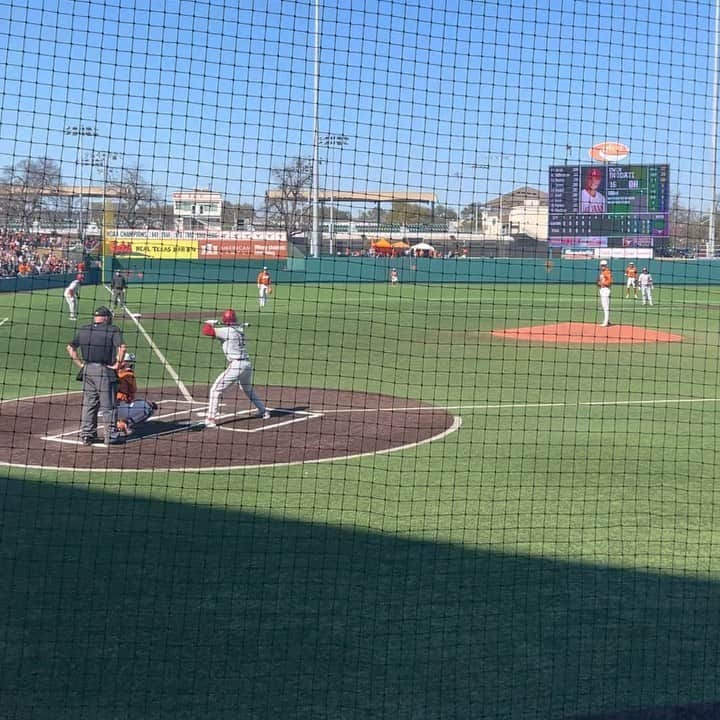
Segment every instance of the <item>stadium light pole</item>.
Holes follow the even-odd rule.
[[[105,230],[105,215],[107,200],[107,187],[111,161],[115,161],[121,157],[119,153],[108,151],[92,151],[89,155],[87,159],[83,159],[82,164],[90,166],[91,170],[95,168],[100,170],[102,174],[103,187],[102,204],[103,232]]]
[[[715,257],[717,194],[717,144],[718,122],[718,86],[720,39],[720,0],[716,0],[715,5],[714,52],[714,62],[712,83],[713,87],[713,101],[711,123],[711,193],[710,214],[708,228],[708,240],[706,250],[706,257],[711,258]]]
[[[479,231],[478,220],[478,202],[473,198],[473,234],[477,235]],[[491,167],[489,163],[470,163],[469,165],[473,170],[484,169],[488,170]],[[473,195],[475,195],[475,190],[476,172],[473,175]]]
[[[95,137],[99,134],[94,126],[82,125],[70,125],[65,127],[65,135],[78,138],[78,147],[77,164],[81,169],[83,164],[82,159],[82,137]],[[80,240],[84,249],[85,237],[85,228],[83,220],[83,199],[82,176],[82,172],[80,172],[80,194],[79,217],[79,230]]]
[[[328,134],[321,137],[319,141],[327,150],[327,155],[329,156],[330,149],[333,147],[338,147],[341,153],[343,147],[347,146],[349,139],[345,134]],[[330,188],[330,224],[329,247],[330,256],[334,254],[334,211],[333,207],[334,201],[334,183],[331,179]],[[327,169],[329,166],[328,157],[326,158],[326,179],[327,177]]]
[[[314,55],[314,108],[313,115],[314,119],[313,126],[313,182],[312,215],[311,248],[310,248],[311,256],[317,258],[319,254],[320,241],[319,222],[319,149],[320,140],[319,131],[319,92],[320,70],[320,0],[315,0]]]

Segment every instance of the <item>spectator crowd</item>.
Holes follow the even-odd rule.
[[[77,268],[78,263],[68,257],[68,249],[77,242],[73,239],[58,236],[40,235],[35,235],[27,233],[4,231],[0,230],[0,278],[28,277],[35,275],[73,273]]]

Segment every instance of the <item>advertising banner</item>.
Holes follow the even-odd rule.
[[[287,244],[285,233],[281,231],[249,231],[179,232],[152,230],[143,231],[119,228],[109,231],[104,243],[104,254],[109,256],[144,257],[159,259],[181,259],[185,260],[208,259],[283,259],[288,257]]]
[[[284,241],[258,240],[210,240],[199,243],[199,259],[238,259],[269,258],[274,259],[287,258],[287,243]]]
[[[121,239],[108,238],[105,242],[104,251],[106,255],[130,257],[144,257],[156,259],[198,259],[198,242],[191,240],[159,239],[150,239],[143,237],[126,237]]]

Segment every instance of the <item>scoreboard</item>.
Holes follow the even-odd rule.
[[[570,245],[600,247],[644,246],[652,247],[654,238],[669,237],[670,190],[668,165],[613,165],[551,166],[549,172],[549,223],[548,240],[550,245],[557,247]]]

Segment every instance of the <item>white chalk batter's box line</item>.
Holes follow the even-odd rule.
[[[294,411],[278,409],[272,411],[283,415],[292,415],[290,419],[273,422],[264,421],[260,427],[247,429],[229,427],[221,425],[207,430],[219,430],[251,434],[281,427],[322,417],[324,413],[301,411]],[[187,404],[192,407],[152,416],[152,420],[166,420],[195,414],[202,418],[207,415],[207,405],[200,405],[186,401],[176,400],[158,401],[158,405],[170,403],[182,405]],[[131,435],[126,438],[125,445],[146,440],[204,428],[205,424],[204,419],[185,425],[167,430],[140,435]],[[73,445],[82,445],[80,438],[80,428],[62,431],[57,434],[40,436],[42,440]],[[246,418],[256,416],[256,410],[221,414],[218,418],[220,422]],[[99,443],[93,446],[97,448],[103,446]]]

